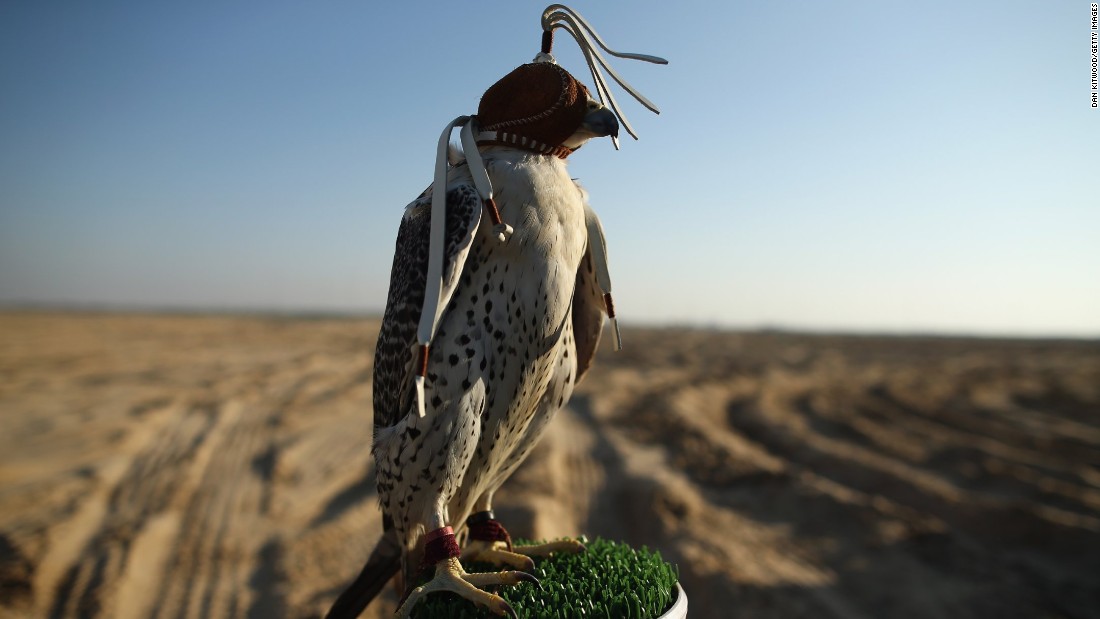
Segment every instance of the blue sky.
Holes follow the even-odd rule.
[[[888,2],[574,3],[614,48],[665,56],[668,67],[618,60],[617,69],[663,109],[657,117],[617,92],[642,140],[592,143],[569,159],[607,229],[619,315],[629,322],[877,331],[1100,336],[1100,111],[1090,107],[1089,2],[1060,1]],[[403,207],[430,182],[436,139],[450,118],[474,112],[484,88],[537,53],[542,2],[423,3],[305,2],[23,2],[0,4],[0,302],[220,309],[379,311],[384,303],[396,229]],[[574,46],[558,36],[558,60],[587,84],[591,80]]]

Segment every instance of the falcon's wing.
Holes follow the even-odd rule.
[[[578,270],[573,297],[572,312],[573,328],[577,359],[577,372],[575,383],[579,384],[583,376],[592,364],[601,336],[605,311],[603,294],[597,282],[591,241],[582,259]]]
[[[414,353],[417,342],[417,329],[424,300],[429,245],[431,210],[431,193],[435,188],[431,188],[407,207],[399,229],[391,274],[387,303],[377,344],[374,362],[373,397],[375,433],[382,428],[392,426],[407,415],[415,405],[414,376]],[[447,189],[444,258],[440,306],[446,308],[456,287],[480,221],[483,206],[465,164],[451,169]]]

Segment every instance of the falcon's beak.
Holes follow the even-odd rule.
[[[619,130],[619,123],[614,113],[608,108],[598,104],[600,106],[593,109],[587,113],[580,127],[580,131],[585,131],[593,137],[609,137],[617,138]]]
[[[609,136],[617,140],[619,128],[619,122],[612,110],[604,106],[599,101],[589,98],[586,115],[578,128],[562,145],[571,149],[576,149],[592,138]]]

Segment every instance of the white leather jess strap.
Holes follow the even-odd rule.
[[[451,133],[455,127],[461,127],[461,138],[471,176],[484,208],[493,210],[494,230],[502,243],[513,233],[512,227],[500,221],[493,199],[493,192],[490,180],[474,141],[475,119],[470,116],[460,116],[447,125],[439,140],[432,193],[429,247],[424,299],[417,330],[418,349],[414,361],[417,414],[421,417],[425,416],[426,408],[424,391],[426,371],[431,342],[434,337],[444,306],[441,300],[446,213],[447,177],[449,168],[447,155]]]
[[[416,400],[418,416],[423,418],[426,413],[424,386],[430,343],[434,336],[440,314],[440,297],[442,285],[443,255],[443,242],[445,234],[446,208],[446,187],[448,164],[446,156],[451,133],[454,127],[469,121],[469,116],[460,116],[447,125],[439,140],[433,186],[430,218],[429,249],[424,298],[417,330],[417,339],[419,346],[414,360]]]

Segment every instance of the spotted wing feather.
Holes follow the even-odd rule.
[[[604,305],[603,294],[599,287],[596,277],[591,245],[590,244],[581,261],[577,274],[573,297],[572,312],[573,328],[577,358],[577,373],[576,380],[578,384],[592,364],[599,344],[606,311]]]
[[[407,415],[414,405],[413,364],[417,329],[423,304],[428,259],[432,187],[407,207],[398,232],[387,301],[376,349],[373,387],[374,429],[392,426]],[[455,289],[483,212],[481,201],[467,174],[463,179],[464,165],[453,170],[447,190],[443,278],[440,305],[446,307]]]

